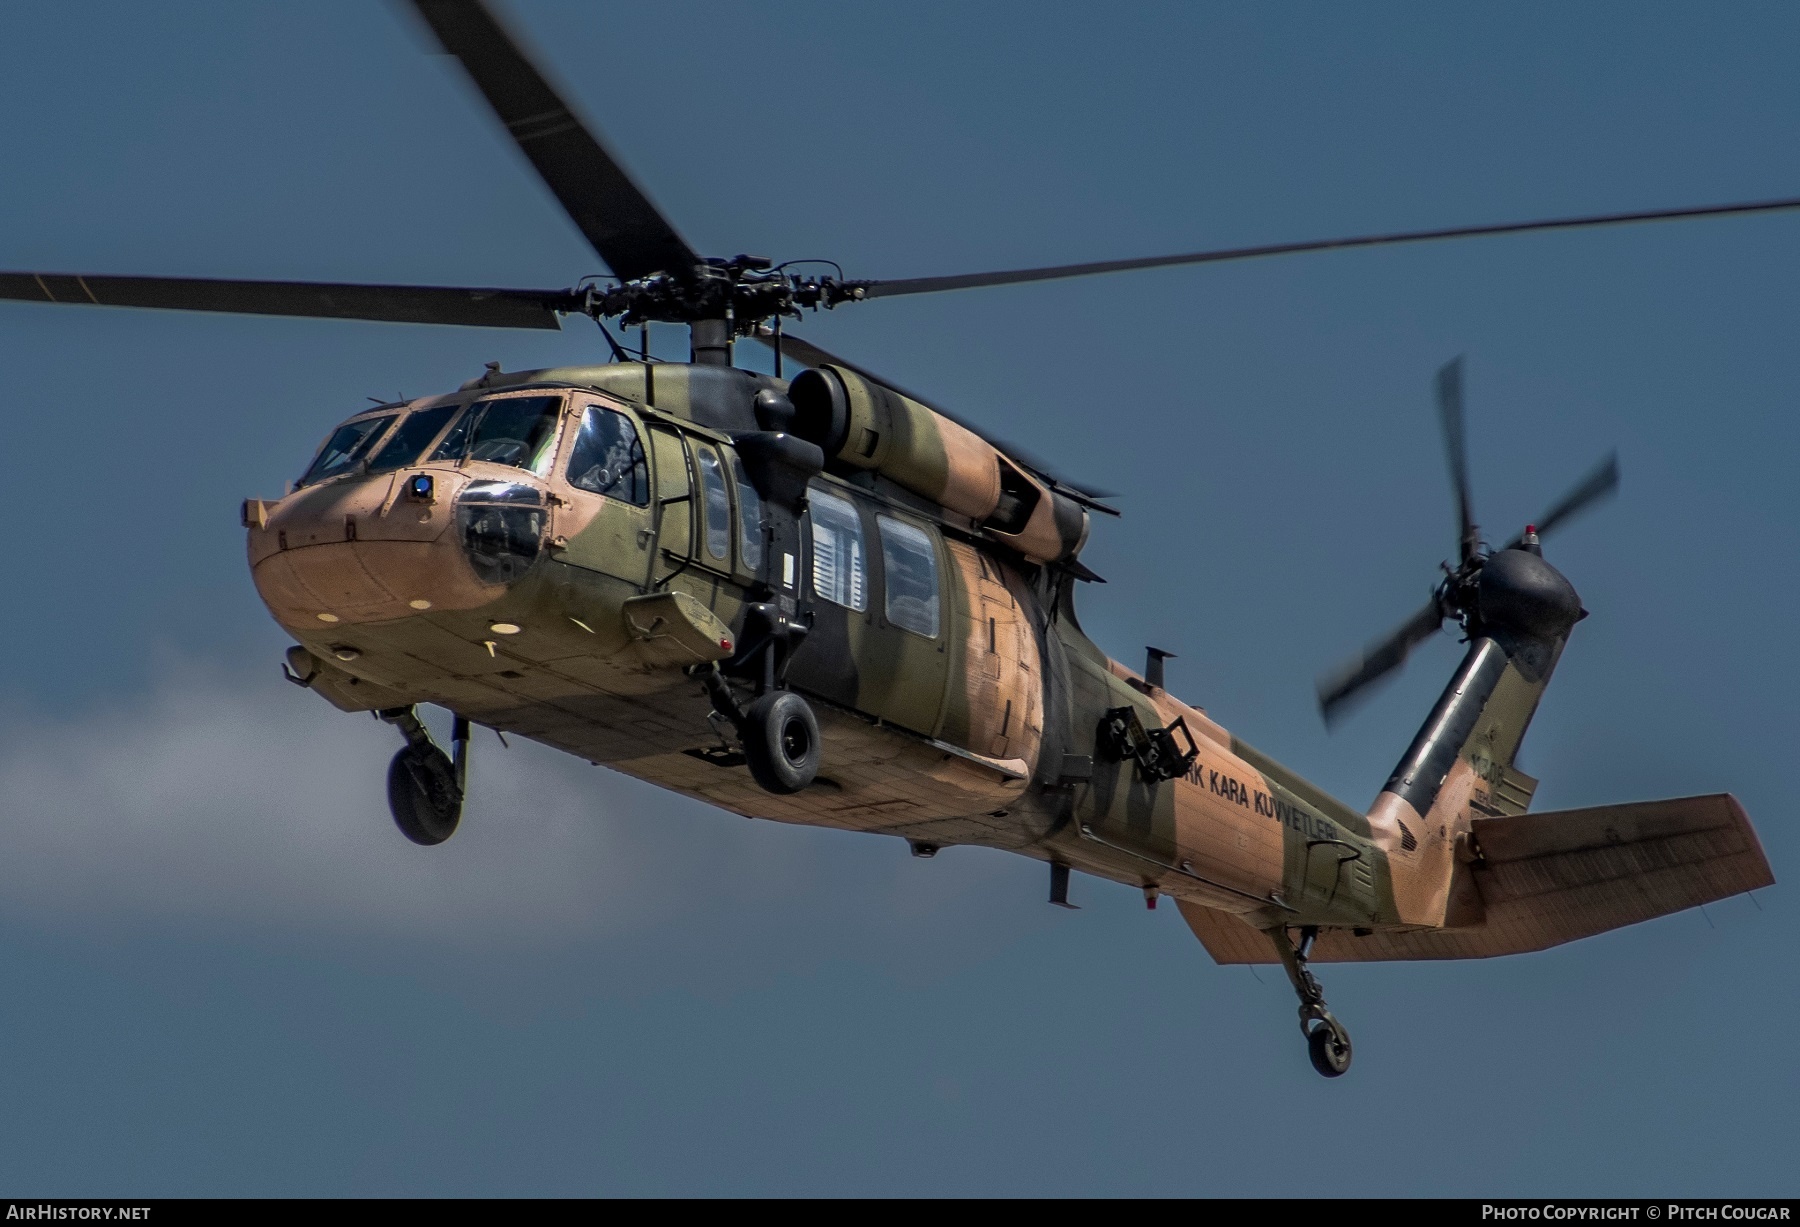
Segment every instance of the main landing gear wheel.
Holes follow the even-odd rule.
[[[399,728],[408,744],[395,754],[388,771],[387,788],[390,811],[399,830],[409,840],[424,847],[441,844],[455,832],[460,821],[465,793],[470,725],[468,720],[458,714],[453,724],[454,761],[435,745],[413,707],[378,710],[376,717]]]
[[[455,832],[460,820],[463,799],[452,761],[435,744],[421,747],[408,745],[396,753],[390,765],[387,782],[389,806],[395,823],[406,838],[419,845],[432,846],[444,842]]]
[[[1322,1075],[1329,1078],[1340,1076],[1347,1071],[1351,1063],[1352,1049],[1347,1031],[1332,1017],[1317,1020],[1307,1035],[1309,1055],[1314,1068]]]
[[[771,793],[785,795],[798,793],[816,779],[821,757],[820,735],[815,715],[802,697],[789,690],[769,690],[754,701],[747,710],[739,729],[749,770],[758,784]]]

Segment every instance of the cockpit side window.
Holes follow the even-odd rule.
[[[412,464],[443,428],[460,407],[456,405],[444,405],[415,411],[405,418],[389,439],[371,458],[369,469],[371,473],[387,472]]]
[[[396,414],[352,421],[339,426],[321,449],[299,484],[303,486],[325,480],[350,470],[360,462],[389,425],[395,420]]]
[[[630,419],[617,411],[589,406],[571,450],[567,473],[571,486],[643,507],[649,503],[649,474],[644,448],[636,428]]]
[[[562,404],[561,396],[529,396],[475,402],[450,431],[432,455],[432,460],[476,460],[518,467],[546,477],[553,459],[556,430]]]

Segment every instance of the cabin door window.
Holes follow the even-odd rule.
[[[814,489],[809,496],[812,554],[812,575],[814,591],[819,598],[859,612],[867,609],[867,553],[861,517],[853,504],[846,499]]]
[[[695,445],[694,454],[700,483],[703,520],[702,542],[704,547],[703,560],[705,564],[719,570],[730,570],[733,529],[730,501],[724,468],[716,451],[710,446]]]
[[[924,735],[937,736],[941,722],[949,665],[942,630],[939,542],[936,529],[879,511],[873,518],[880,547],[878,576],[880,617],[875,619],[858,652],[858,671],[865,709],[886,721]]]
[[[883,555],[886,619],[894,626],[929,639],[937,639],[940,623],[940,601],[936,553],[932,537],[922,528],[886,515],[879,515],[877,521]]]
[[[759,575],[762,567],[768,533],[761,496],[746,474],[742,461],[735,452],[730,456],[737,496],[739,520],[738,537],[740,570],[753,579]],[[792,587],[795,577],[790,574],[786,578],[787,587]]]

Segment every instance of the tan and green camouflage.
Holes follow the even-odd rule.
[[[628,363],[484,377],[455,394],[369,411],[367,419],[490,397],[558,396],[564,427],[532,471],[480,460],[412,464],[376,477],[353,473],[245,506],[251,567],[262,599],[295,641],[291,672],[338,707],[354,712],[429,703],[746,816],[902,837],[924,852],[959,844],[1007,849],[1172,899],[1219,962],[1275,962],[1277,933],[1316,928],[1313,961],[1477,957],[1539,948],[1764,885],[1773,878],[1742,808],[1724,795],[1535,815],[1526,812],[1535,785],[1512,761],[1564,642],[1527,650],[1481,637],[1400,771],[1366,811],[1336,800],[1102,652],[1081,631],[1071,602],[1086,519],[993,526],[1008,459],[970,432],[850,371],[830,371],[850,397],[849,431],[813,488],[813,506],[845,499],[865,528],[861,609],[813,598],[818,622],[794,658],[789,680],[819,715],[824,755],[817,783],[790,797],[765,792],[725,753],[706,691],[686,668],[730,657],[754,574],[735,521],[746,510],[732,485],[729,527],[690,484],[702,465],[733,471],[731,423],[711,422],[699,381],[733,378],[780,389],[780,382],[735,371]],[[451,520],[457,494],[476,482],[526,483],[544,494],[543,554],[515,580],[487,583],[471,568]],[[574,424],[590,406],[626,413],[647,451],[653,497],[642,507],[572,487],[565,472]],[[938,608],[897,626],[883,597],[883,531],[929,541],[938,578]],[[1184,772],[1164,780],[1110,754],[1100,725],[1125,710],[1148,730],[1184,725],[1196,753]],[[424,472],[436,483],[429,504],[406,497],[407,481]],[[807,588],[810,559],[790,559]],[[1046,517],[1054,501],[1033,477]],[[1438,779],[1407,775],[1423,762]]]

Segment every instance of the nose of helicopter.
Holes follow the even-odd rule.
[[[448,466],[342,479],[301,489],[272,504],[251,500],[244,505],[249,561],[258,591],[276,619],[293,631],[317,630],[324,625],[384,622],[425,612],[476,609],[497,599],[528,569],[541,550],[549,507],[543,490],[525,474],[510,480],[479,480]]]

